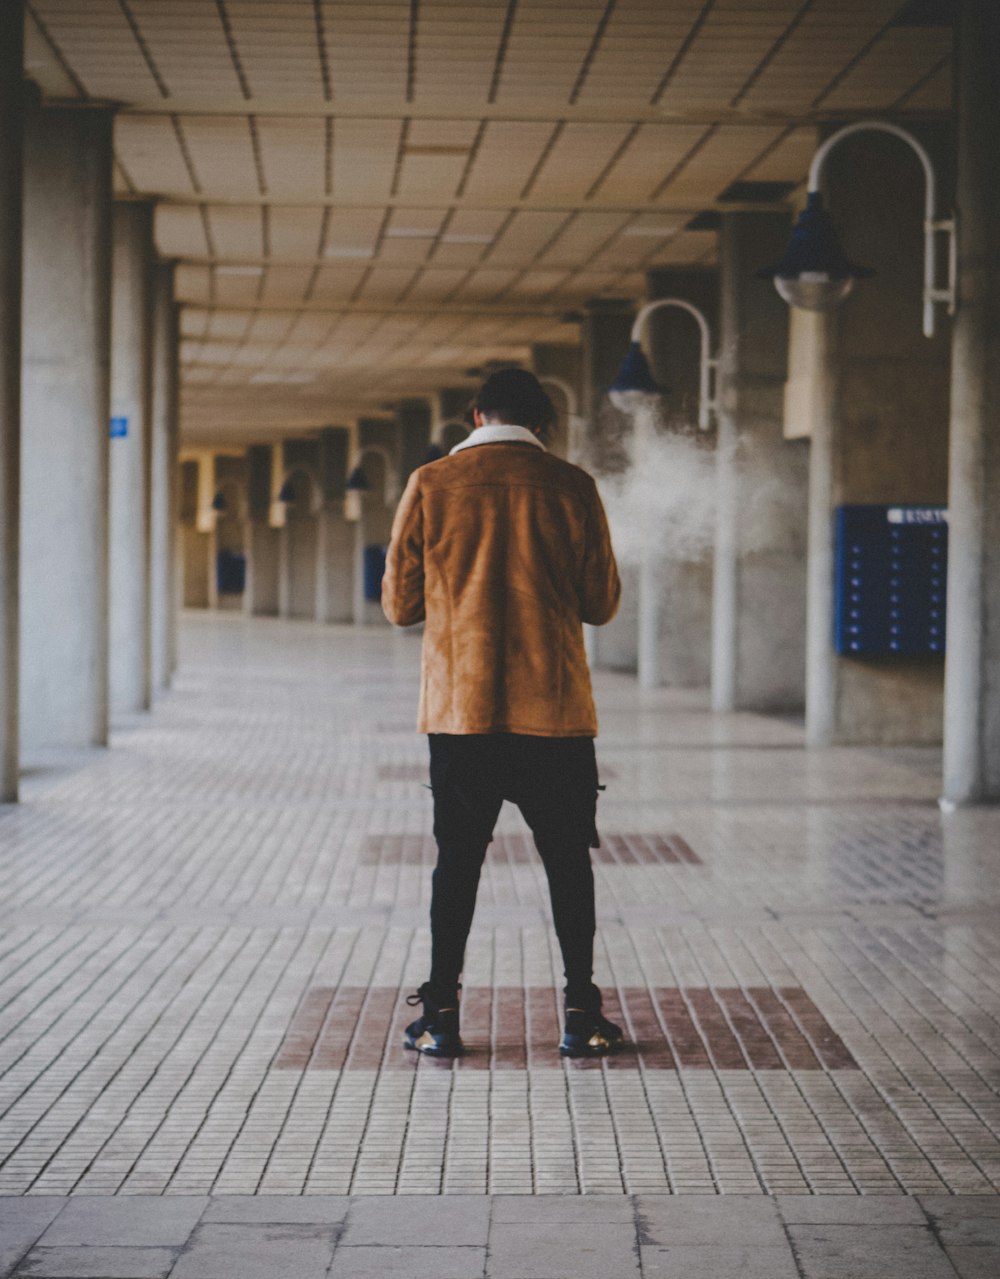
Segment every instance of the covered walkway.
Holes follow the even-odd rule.
[[[1000,947],[997,939],[999,811],[973,808],[941,817],[934,749],[805,751],[797,722],[745,714],[711,715],[697,694],[641,690],[625,675],[598,673],[602,773],[598,979],[615,992],[634,1046],[609,1062],[562,1064],[557,1054],[557,972],[540,867],[516,811],[505,809],[488,862],[465,978],[463,1029],[471,1053],[455,1064],[413,1059],[399,1047],[404,1002],[427,968],[426,908],[433,851],[422,739],[413,730],[419,640],[413,635],[188,614],[178,687],[153,718],[122,723],[107,752],[37,758],[20,805],[0,812],[3,889],[0,1194],[456,1194],[461,1193],[994,1194],[1000,1186]]]

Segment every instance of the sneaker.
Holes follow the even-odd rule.
[[[591,986],[590,991],[583,999],[566,1000],[564,1031],[559,1047],[561,1056],[573,1058],[602,1056],[615,1051],[623,1040],[622,1028],[604,1017],[601,1012],[602,995],[596,986]]]
[[[406,1003],[412,1006],[423,1004],[423,1015],[405,1028],[404,1047],[430,1056],[449,1057],[461,1055],[463,1051],[459,1030],[459,1011],[457,993],[449,1001],[452,1006],[440,1007],[445,1000],[436,1000],[432,993],[430,982],[422,985],[415,994],[408,997]]]

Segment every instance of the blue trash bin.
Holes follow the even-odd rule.
[[[244,554],[223,549],[217,554],[217,587],[220,594],[242,594],[245,588],[246,568],[246,559]]]
[[[381,601],[381,587],[385,569],[386,555],[387,548],[382,545],[369,545],[364,548],[364,592],[366,601],[377,602]]]

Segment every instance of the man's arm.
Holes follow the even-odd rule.
[[[619,576],[606,517],[596,486],[592,484],[581,595],[581,621],[593,625],[601,625],[611,620],[618,608],[621,590]]]
[[[382,608],[389,621],[400,626],[412,625],[424,619],[423,517],[417,470],[408,481],[394,519],[382,587]]]

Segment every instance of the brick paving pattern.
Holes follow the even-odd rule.
[[[625,1252],[596,1238],[594,1258],[650,1275],[738,1273],[750,1234],[711,1258],[697,1237],[662,1242],[670,1195],[760,1202],[920,1196],[924,1206],[975,1196],[980,1220],[995,1220],[1000,1188],[1000,890],[1000,811],[938,812],[935,751],[804,750],[800,725],[751,715],[712,716],[694,693],[641,693],[629,676],[598,676],[601,763],[598,977],[638,1046],[603,1064],[561,1063],[555,1055],[560,978],[540,865],[518,814],[506,805],[486,867],[466,971],[463,1025],[474,1052],[459,1064],[416,1061],[399,1045],[406,995],[426,976],[431,819],[423,740],[413,732],[418,644],[412,635],[207,617],[187,618],[178,686],[151,717],[118,725],[109,751],[32,759],[23,806],[0,810],[0,1196],[20,1196],[23,1274],[209,1274],[240,1222],[224,1215],[242,1198],[316,1200],[318,1217],[252,1219],[253,1228],[288,1245],[287,1274],[334,1268],[330,1274],[390,1274],[413,1264],[321,1207],[383,1196],[546,1196],[625,1204]],[[855,1274],[828,1259],[867,1247],[845,1208],[831,1217],[784,1219],[769,1273],[780,1276],[793,1253],[801,1273]],[[919,1217],[891,1227],[914,1232],[912,1273],[936,1275],[949,1229],[960,1275],[996,1275],[989,1229]],[[546,1274],[511,1266],[524,1223],[494,1215],[474,1257],[426,1257],[441,1273]],[[75,1234],[66,1199],[135,1199],[139,1237]],[[144,1216],[143,1203],[176,1200],[207,1215]],[[266,1271],[266,1253],[225,1273]],[[135,1249],[81,1260],[73,1249]]]

